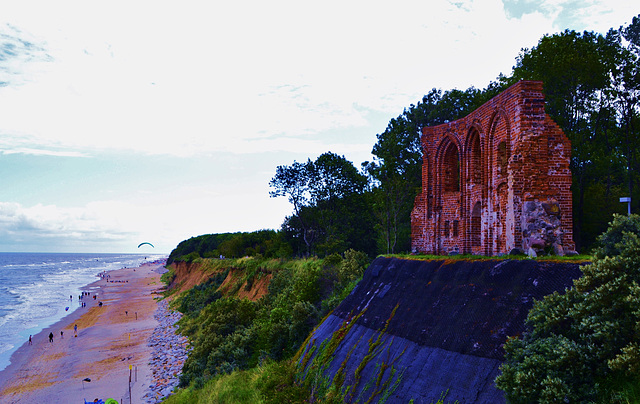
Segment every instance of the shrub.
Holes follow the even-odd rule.
[[[265,360],[280,360],[292,357],[327,310],[332,309],[352,290],[368,262],[368,257],[364,254],[350,250],[343,258],[337,254],[324,259],[309,259],[289,261],[259,259],[254,257],[229,260],[211,260],[227,267],[215,266],[218,273],[205,282],[185,292],[179,298],[177,308],[186,315],[180,320],[180,332],[188,336],[194,349],[185,363],[181,380],[181,386],[191,385],[198,388],[214,376],[260,365]],[[217,290],[228,272],[229,267],[242,274],[247,283],[265,273],[272,274],[267,295],[256,302],[234,298],[228,295],[228,290],[223,297]]]
[[[640,381],[640,239],[636,233],[626,231],[636,229],[627,222],[637,223],[638,218],[628,218],[616,217],[607,232],[600,237],[601,247],[593,264],[583,267],[583,274],[565,294],[554,293],[535,303],[526,320],[532,330],[521,338],[510,338],[505,346],[506,358],[496,382],[497,387],[505,391],[508,400],[512,403],[590,402],[612,394],[607,384],[609,380],[632,383]]]
[[[179,303],[178,310],[184,314],[193,317],[198,315],[202,309],[222,296],[220,292],[217,290],[229,273],[228,269],[224,271],[216,274],[202,283],[195,286],[182,294],[178,301]]]
[[[258,304],[245,299],[218,299],[203,309],[198,317],[191,321],[186,317],[181,320],[179,324],[186,334],[191,335],[191,343],[194,348],[185,363],[180,381],[180,386],[186,386],[193,382],[199,384],[218,374],[231,372],[232,370],[245,368],[249,360],[251,352],[251,347],[255,341],[255,335],[251,326],[257,314]]]
[[[615,256],[620,254],[620,250],[616,247],[622,240],[624,232],[628,232],[640,235],[640,215],[636,214],[625,216],[617,214],[613,214],[613,221],[609,223],[609,228],[597,238],[597,246],[595,250],[595,256],[598,258],[603,258],[606,256]]]

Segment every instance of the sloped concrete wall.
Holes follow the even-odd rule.
[[[505,403],[502,392],[496,389],[493,383],[504,356],[503,346],[508,336],[520,335],[526,331],[525,320],[534,300],[556,291],[564,291],[581,272],[578,264],[540,262],[529,260],[445,261],[425,261],[378,258],[370,266],[358,286],[317,329],[306,349],[305,355],[314,355],[323,342],[340,337],[340,343],[324,375],[331,381],[337,372],[344,371],[344,385],[355,389],[350,401],[366,401],[379,385],[392,378],[386,392],[392,391],[386,403],[429,403],[436,402],[447,390],[446,402],[458,400],[462,403]],[[363,362],[367,364],[356,377],[356,370]],[[376,402],[383,396],[381,392],[372,402]],[[380,335],[379,346],[374,344]],[[354,324],[349,324],[359,314]],[[397,371],[392,375],[391,367]]]

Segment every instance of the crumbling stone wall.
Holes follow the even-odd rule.
[[[569,168],[571,145],[567,137],[545,112],[542,81],[520,81],[492,99],[464,118],[437,126],[423,128],[421,137],[423,149],[422,190],[416,198],[412,215],[412,252],[436,254],[469,253],[481,255],[498,255],[519,249],[531,255],[554,251],[559,256],[575,249],[572,233],[571,173]]]

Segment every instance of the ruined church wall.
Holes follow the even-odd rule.
[[[543,244],[562,244],[556,248],[573,249],[571,193],[571,174],[569,169],[570,143],[560,129],[545,113],[542,82],[520,81],[492,99],[464,118],[438,126],[423,128],[422,137],[423,154],[422,191],[416,198],[412,219],[412,251],[417,252],[443,254],[458,252],[488,255],[507,253],[513,249],[527,247],[544,248]],[[541,225],[540,206],[549,203],[553,205],[551,214],[555,228],[545,233],[531,228]],[[523,216],[524,202],[530,202],[529,207],[534,206]]]

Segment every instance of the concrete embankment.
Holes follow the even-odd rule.
[[[503,395],[493,384],[504,357],[503,346],[509,336],[521,335],[526,330],[525,319],[534,301],[556,291],[563,292],[581,273],[580,264],[521,260],[454,261],[439,260],[426,261],[378,258],[370,265],[358,286],[316,330],[301,360],[311,372],[315,362],[310,358],[329,348],[333,354],[330,361],[319,367],[327,380],[351,386],[346,399],[366,401],[370,396],[387,397],[387,403],[407,403],[413,399],[415,404],[436,402],[446,392],[446,402],[498,404],[506,402]]]

